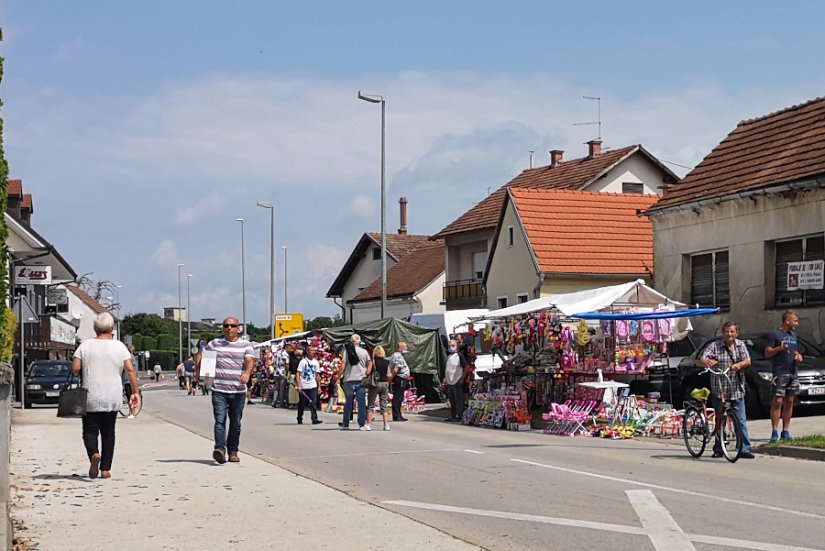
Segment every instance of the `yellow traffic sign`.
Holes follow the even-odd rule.
[[[274,314],[275,334],[275,338],[278,338],[304,332],[304,327],[303,314],[297,313],[290,314]]]

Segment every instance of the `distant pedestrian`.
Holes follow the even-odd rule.
[[[193,384],[194,376],[195,363],[191,354],[183,363],[185,383],[185,387],[187,391],[187,395],[195,395],[196,387],[197,385]]]
[[[382,415],[384,432],[390,430],[388,410],[388,377],[390,365],[383,347],[377,345],[373,351],[373,361],[371,366],[367,370],[367,375],[369,375],[373,369],[377,372],[376,385],[369,389],[367,402],[368,406],[367,419],[367,430],[371,430],[371,424],[374,417],[374,412],[373,410],[376,397],[379,399],[379,407]]]
[[[345,367],[342,384],[346,401],[343,416],[343,420],[339,425],[347,431],[353,414],[354,401],[357,401],[359,430],[372,430],[367,426],[366,417],[366,389],[361,386],[360,382],[371,366],[372,362],[367,351],[362,348],[359,334],[353,334],[350,339],[350,343],[345,346]]]
[[[391,385],[393,397],[392,398],[392,420],[400,422],[407,421],[402,414],[402,405],[405,392],[409,386],[410,369],[406,361],[407,356],[409,351],[408,346],[405,342],[399,342],[395,353],[391,355],[389,359],[390,365]]]
[[[288,390],[289,392],[288,379],[289,355],[283,347],[279,347],[274,353],[273,363],[274,365],[274,375],[276,396],[273,400],[272,407],[277,407],[288,408]]]
[[[221,465],[227,461],[226,451],[230,462],[240,462],[238,454],[241,429],[241,422],[247,390],[246,385],[250,379],[255,363],[254,349],[249,341],[240,338],[240,324],[236,317],[227,317],[222,324],[223,338],[215,338],[206,345],[206,350],[216,352],[216,371],[212,388],[212,401],[214,420],[214,437],[215,445],[212,457]],[[199,353],[196,359],[195,379],[197,383],[202,353]],[[226,427],[227,417],[229,421],[229,429],[227,433]]]
[[[179,383],[179,389],[186,389],[186,382],[184,365],[182,361],[176,366],[176,375],[178,379]]]
[[[162,372],[162,368],[160,364],[156,363],[154,367],[154,377],[156,382],[159,382]]]
[[[311,346],[307,348],[307,355],[300,362],[297,368],[296,381],[296,389],[299,395],[297,411],[297,424],[303,424],[303,415],[305,407],[309,406],[311,413],[312,425],[323,423],[318,417],[316,404],[318,388],[320,384],[320,362],[315,358],[316,351],[315,347]]]
[[[462,422],[464,406],[464,398],[463,385],[466,375],[468,365],[464,356],[459,352],[456,340],[450,340],[448,344],[448,350],[449,354],[445,371],[445,376],[443,381],[447,386],[447,392],[450,405],[450,416],[445,421]]]
[[[723,394],[739,418],[742,435],[742,445],[740,457],[748,459],[755,458],[750,450],[751,444],[748,431],[745,406],[746,380],[745,371],[752,363],[745,343],[737,338],[739,334],[738,325],[732,321],[726,321],[722,328],[723,339],[714,341],[707,347],[702,355],[701,362],[704,366],[717,369],[723,371],[729,368],[728,379],[714,373],[710,373],[711,399],[711,404],[716,413],[716,418],[719,419],[723,405],[721,398]],[[713,457],[722,457],[723,453],[720,435],[716,431],[713,449]]]
[[[799,315],[795,311],[789,310],[783,313],[781,327],[768,333],[768,340],[765,350],[765,356],[772,360],[773,368],[773,380],[772,384],[773,396],[770,413],[772,429],[770,441],[776,443],[780,437],[778,432],[780,417],[782,422],[781,440],[792,440],[789,429],[793,411],[794,401],[800,390],[797,368],[803,361],[803,356],[797,351],[797,337],[796,330],[799,324]]]
[[[115,422],[123,400],[122,372],[126,372],[130,385],[131,393],[129,402],[130,412],[135,412],[140,400],[137,378],[128,349],[123,343],[113,338],[115,323],[111,314],[105,312],[97,315],[93,325],[97,337],[84,340],[74,353],[71,369],[74,374],[81,373],[81,385],[88,390],[87,396],[86,413],[82,421],[82,431],[84,444],[90,462],[89,477],[96,478],[99,474],[104,478],[110,478],[115,444]],[[98,445],[98,435],[100,439],[100,449]]]

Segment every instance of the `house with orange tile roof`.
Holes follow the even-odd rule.
[[[77,325],[77,337],[81,342],[86,339],[95,338],[96,334],[93,326],[95,317],[100,314],[108,310],[81,288],[76,285],[61,285],[57,288],[66,290],[67,300],[67,307],[65,313],[58,315],[65,320]],[[119,338],[115,331],[114,338]]]
[[[597,288],[639,279],[651,282],[653,274],[653,248],[651,222],[637,213],[653,206],[660,198],[656,195],[646,195],[563,190],[508,188],[505,194],[483,280],[491,308],[501,308],[544,296]]]
[[[443,298],[447,310],[474,308],[496,308],[499,303],[496,297],[485,292],[482,282],[493,242],[497,237],[495,232],[508,189],[565,190],[630,194],[635,196],[658,194],[662,187],[678,182],[678,177],[640,144],[613,150],[602,150],[600,140],[593,140],[588,143],[588,153],[586,157],[565,161],[561,150],[550,151],[550,165],[527,169],[449,224],[431,239],[445,239],[446,253],[446,271]],[[528,293],[528,299],[536,298],[542,290],[534,283],[521,291]],[[528,270],[523,277],[531,277],[535,270]]]
[[[368,232],[363,234],[325,296],[331,298],[341,310],[341,318],[348,323],[355,323],[380,319],[381,253],[381,234]],[[409,310],[407,302],[418,303],[424,300],[427,308],[436,308],[427,311],[443,311],[443,306],[439,307],[440,296],[433,302],[427,299],[432,293],[421,293],[424,289],[417,289],[416,299],[406,298],[402,299],[400,294],[390,301],[390,273],[403,274],[393,270],[403,259],[421,247],[432,249],[433,244],[429,236],[407,234],[407,200],[403,197],[399,200],[400,212],[400,226],[396,234],[387,233],[387,276],[388,298],[386,317],[406,317],[395,315]],[[365,290],[376,285],[376,280],[379,289],[378,308],[374,310],[370,293],[363,294]],[[408,282],[419,279],[412,276],[396,275],[393,279],[405,280],[398,288],[408,289]],[[444,271],[443,258],[440,272]],[[443,242],[439,245],[443,252]]]
[[[405,319],[415,313],[435,313],[444,311],[444,307],[441,303],[441,296],[444,280],[444,241],[428,241],[401,258],[387,273],[387,310],[384,316]],[[380,319],[381,293],[381,280],[380,276],[347,303],[348,308],[354,323]]]
[[[692,323],[699,331],[708,335],[716,334],[725,320],[737,321],[743,333],[761,332],[780,325],[782,313],[789,308],[800,312],[800,333],[812,336],[820,342],[825,339],[825,291],[823,287],[823,266],[825,262],[825,98],[819,98],[763,116],[740,122],[682,181],[666,190],[658,203],[646,211],[653,225],[656,272],[654,280],[655,288],[670,297],[691,304],[721,308],[721,314],[698,319]]]

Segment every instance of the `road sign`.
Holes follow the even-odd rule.
[[[300,333],[304,331],[303,315],[294,313],[292,314],[274,314],[275,332],[275,338],[278,338],[295,334]]]
[[[38,323],[39,319],[29,303],[24,297],[19,297],[14,301],[13,311],[19,322],[24,323]]]

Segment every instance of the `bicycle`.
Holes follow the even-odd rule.
[[[122,402],[119,411],[120,415],[127,418],[131,415],[136,418],[142,410],[143,402],[143,398],[142,393],[139,392],[139,398],[137,408],[134,413],[130,412],[131,387],[130,383],[124,383],[123,387]]]
[[[696,401],[686,401],[683,422],[683,435],[687,449],[691,456],[697,458],[701,457],[712,435],[718,437],[721,443],[723,456],[731,463],[738,461],[742,449],[743,441],[740,419],[723,392],[719,399],[722,404],[720,413],[717,420],[716,411],[707,409],[707,399],[711,393],[706,389],[693,389],[690,396]],[[724,370],[715,370],[707,367],[702,373],[708,372],[725,378],[730,386],[729,368]]]

